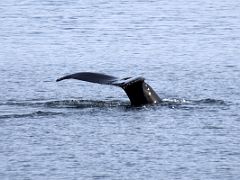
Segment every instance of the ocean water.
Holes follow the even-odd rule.
[[[240,1],[212,0],[207,1],[193,0],[180,0],[176,1],[160,0],[145,1],[141,0],[115,0],[111,1],[101,0],[92,1],[50,0],[37,1],[33,0],[0,0],[0,139],[0,180],[55,179],[155,179],[199,179],[236,180],[240,179],[240,31]],[[156,106],[131,107],[128,98],[122,89],[115,87],[95,84],[73,80],[69,80],[56,83],[56,79],[64,75],[82,71],[99,72],[121,77],[130,77],[143,76],[164,101]]]

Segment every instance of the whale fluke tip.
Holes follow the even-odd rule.
[[[60,78],[59,78],[55,80],[57,81],[55,82],[58,82],[64,79]]]

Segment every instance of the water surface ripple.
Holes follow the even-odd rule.
[[[239,91],[240,87],[240,36],[240,2],[220,0],[219,1],[181,0],[176,1],[158,0],[145,1],[139,0],[111,0],[80,1],[66,0],[46,0],[42,1],[30,0],[19,1],[15,0],[0,0],[0,7],[0,138],[0,179],[144,179],[215,179],[219,180],[240,179],[240,95]],[[159,105],[135,108],[131,107],[128,98],[120,88],[100,85],[71,80],[55,83],[56,79],[66,74],[80,71],[89,71],[106,73],[118,77],[143,76],[163,100]]]

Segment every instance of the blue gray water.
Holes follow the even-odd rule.
[[[58,0],[22,0],[0,0],[0,139],[0,179],[20,180],[25,179],[164,179],[200,179],[235,180],[240,179],[240,30],[240,2],[223,0],[180,0],[176,1],[162,0],[143,1],[139,0],[118,0],[108,1],[104,0],[88,1]],[[88,71],[105,73],[119,77],[143,76],[165,102],[155,106],[146,106],[139,108],[130,107],[129,101],[122,89],[72,80],[56,83],[55,80],[63,75],[81,71]]]

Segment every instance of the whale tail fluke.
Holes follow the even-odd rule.
[[[60,81],[67,79],[75,79],[89,82],[101,84],[109,84],[109,85],[113,83],[113,82],[117,80],[117,78],[116,77],[103,74],[98,73],[86,72],[79,72],[81,73],[77,73],[65,76],[60,78],[56,80],[57,82]]]
[[[94,83],[117,86],[123,88],[130,100],[132,105],[137,106],[143,105],[146,104],[153,104],[157,103],[161,100],[160,99],[156,93],[154,91],[148,84],[143,81],[146,80],[142,77],[138,77],[134,78],[128,77],[120,79],[116,77],[104,74],[99,73],[85,72],[81,72],[73,74],[64,76],[56,80],[57,82],[60,81],[67,79],[75,79],[84,81]]]

